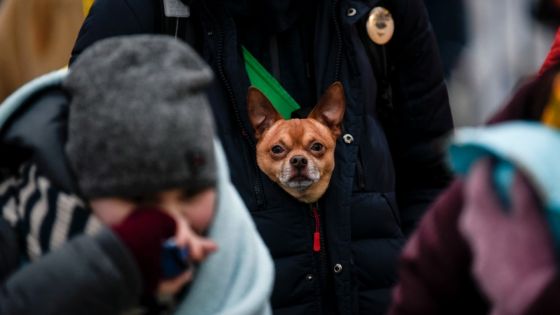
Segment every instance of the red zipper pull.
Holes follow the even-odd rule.
[[[321,248],[320,243],[320,232],[314,232],[314,241],[313,250],[316,252],[320,252]]]
[[[321,248],[320,237],[320,219],[317,208],[313,206],[312,210],[315,221],[315,229],[313,241],[313,251],[316,252],[320,252]]]

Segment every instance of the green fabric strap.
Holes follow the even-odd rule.
[[[285,119],[290,119],[292,112],[299,109],[300,107],[297,103],[281,85],[259,62],[245,47],[242,47],[243,54],[245,62],[246,69],[252,86],[258,88],[270,101],[274,107],[281,115]]]

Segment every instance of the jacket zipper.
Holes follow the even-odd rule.
[[[340,24],[337,17],[338,12],[337,8],[337,4],[338,0],[334,0],[332,3],[333,21],[335,27],[336,37],[337,52],[335,66],[335,81],[340,81],[341,70],[342,60],[342,51],[343,47],[342,42],[342,37],[340,28]]]
[[[319,287],[322,288],[326,288],[327,286],[328,269],[327,262],[325,242],[324,236],[321,230],[321,218],[319,212],[318,203],[316,202],[310,205],[311,215],[313,219],[313,224],[314,228],[313,233],[313,243],[312,250],[314,255],[318,255],[319,265],[319,280],[321,284]],[[319,304],[322,309],[323,301],[323,289],[320,289],[321,292],[319,296],[320,301]]]
[[[253,152],[253,157],[255,177],[255,183],[253,187],[254,191],[258,210],[264,209],[264,186],[256,160],[256,144],[250,136],[243,124],[238,106],[235,97],[233,89],[225,73],[224,66],[224,45],[225,35],[222,27],[219,25],[218,30],[219,34],[218,38],[217,57],[217,61],[218,75],[226,88],[229,100],[233,107],[235,118],[238,125],[244,138],[248,143]],[[213,14],[209,14],[213,20],[213,25],[218,25]],[[208,14],[210,10],[205,6]]]
[[[313,251],[317,253],[322,251],[321,250],[321,243],[320,222],[320,217],[318,211],[318,209],[316,205],[312,205],[312,214],[314,218],[315,228],[315,230],[313,234]]]
[[[310,205],[311,213],[313,220],[314,229],[313,232],[313,252],[319,254],[321,259],[321,268],[326,272],[326,262],[327,264],[326,255],[325,240],[322,231],[321,222],[321,218],[319,212],[318,203],[316,202]]]

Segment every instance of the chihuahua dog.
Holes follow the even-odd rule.
[[[250,87],[248,93],[248,111],[257,141],[257,163],[261,170],[272,180],[277,183],[287,192],[300,201],[307,203],[312,203],[316,201],[323,195],[327,188],[335,165],[334,154],[336,142],[341,132],[341,125],[345,110],[345,102],[343,86],[340,82],[335,82],[327,90],[306,119],[296,119],[284,120],[264,94],[254,87]]]

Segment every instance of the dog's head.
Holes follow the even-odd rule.
[[[323,195],[327,188],[335,165],[334,156],[336,140],[341,133],[340,129],[345,109],[345,101],[343,87],[340,82],[335,82],[330,86],[306,119],[296,119],[284,120],[274,108],[265,95],[252,86],[248,92],[248,111],[257,141],[257,163],[261,170],[272,180],[277,183],[286,191],[298,200],[307,203],[315,202]]]

